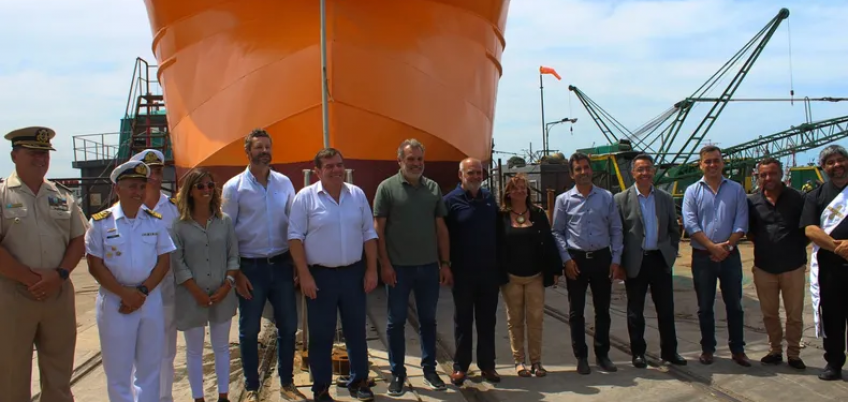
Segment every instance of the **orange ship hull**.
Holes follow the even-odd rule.
[[[427,174],[448,189],[457,183],[457,162],[467,156],[488,160],[491,156],[493,123],[497,85],[502,72],[500,60],[505,44],[503,37],[509,0],[326,0],[329,145],[343,152],[348,168],[354,169],[354,181],[370,195],[384,178],[397,172],[397,147],[405,138],[417,138],[426,146]],[[153,50],[159,64],[158,77],[163,89],[175,161],[179,174],[198,166],[214,169],[222,181],[246,168],[243,137],[254,128],[264,128],[272,135],[274,168],[290,176],[298,189],[302,184],[302,168],[309,168],[316,152],[323,147],[321,83],[320,12],[318,0],[145,0],[153,36]]]

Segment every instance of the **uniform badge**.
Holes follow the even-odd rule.
[[[108,258],[111,258],[112,257],[112,253],[110,252],[106,254],[107,259]]]
[[[8,209],[18,208],[22,208],[24,204],[20,203],[10,203],[5,207]]]
[[[14,223],[17,224],[19,224],[21,222],[20,218],[15,217],[17,218],[14,219]]]
[[[122,254],[122,252],[118,251],[116,253],[117,256],[121,256]]]

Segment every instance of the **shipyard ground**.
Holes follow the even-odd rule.
[[[764,367],[758,360],[769,350],[751,274],[752,254],[750,244],[741,245],[745,269],[744,294],[747,352],[753,364],[749,369],[741,367],[729,360],[725,314],[720,294],[716,301],[718,351],[716,361],[710,366],[701,365],[697,360],[700,351],[696,301],[691,278],[689,245],[684,243],[675,268],[675,305],[680,354],[690,360],[686,367],[661,366],[652,358],[648,369],[633,369],[628,355],[624,285],[613,284],[612,323],[613,348],[610,356],[620,369],[614,373],[600,373],[590,352],[591,375],[576,374],[576,361],[572,354],[567,319],[567,296],[564,288],[548,289],[546,295],[547,310],[544,325],[543,361],[550,372],[546,378],[518,378],[513,369],[502,301],[498,315],[497,336],[498,370],[503,378],[499,385],[481,383],[477,371],[463,387],[448,386],[447,391],[433,391],[424,385],[419,363],[420,351],[414,317],[407,327],[407,347],[408,393],[394,399],[385,395],[389,377],[385,330],[386,315],[385,294],[380,288],[369,296],[368,340],[372,375],[376,382],[374,390],[378,400],[535,402],[540,401],[770,401],[848,401],[848,380],[825,382],[817,379],[818,372],[824,366],[822,342],[814,336],[812,314],[807,294],[806,299],[803,358],[808,366],[807,371],[797,371],[785,365]],[[94,402],[107,401],[106,384],[99,352],[100,348],[94,316],[94,304],[97,288],[83,261],[72,275],[76,288],[78,331],[73,389],[77,401]],[[451,367],[450,354],[454,350],[451,291],[442,289],[438,318],[440,371],[445,381]],[[264,355],[262,366],[266,376],[262,392],[262,401],[281,401],[274,362],[272,325],[265,321],[261,341],[260,356]],[[239,358],[237,320],[231,330],[230,400],[238,402],[243,395],[243,380]],[[174,395],[176,401],[192,401],[185,366],[185,344],[181,332],[178,338]],[[204,358],[207,401],[217,401],[213,357],[207,336],[206,354]],[[657,356],[659,343],[652,303],[648,297],[646,314],[649,355]],[[300,371],[300,357],[298,353],[295,363],[296,371],[295,382],[306,396],[311,398],[309,373]],[[331,392],[341,400],[352,400],[344,388],[333,388]],[[38,370],[33,368],[32,391],[35,396],[39,388]],[[593,319],[591,307],[587,307],[587,330],[591,332]],[[34,355],[33,367],[38,366]]]

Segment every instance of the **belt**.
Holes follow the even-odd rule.
[[[660,250],[656,249],[658,250],[643,250],[643,255],[646,256],[656,255],[660,255],[662,254]]]
[[[281,262],[289,258],[290,254],[288,251],[283,253],[268,257],[259,257],[255,258],[241,257],[240,258],[242,262],[255,263],[266,263],[272,265],[276,263]]]
[[[361,259],[360,261],[355,262],[352,264],[341,266],[332,267],[315,264],[316,265],[310,265],[309,268],[312,269],[320,269],[335,270],[339,270],[353,267],[361,263]]]
[[[595,254],[602,255],[610,252],[610,248],[603,248],[598,250],[588,251],[577,249],[568,249],[569,254],[572,255],[582,256],[585,259],[593,259]]]

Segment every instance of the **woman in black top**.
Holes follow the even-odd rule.
[[[499,250],[499,262],[502,275],[509,280],[501,288],[505,300],[510,341],[517,374],[522,377],[528,377],[534,374],[538,377],[544,376],[546,372],[541,363],[542,334],[544,309],[544,288],[555,284],[562,272],[562,262],[552,234],[550,224],[544,210],[532,204],[526,176],[519,174],[509,179],[504,190],[498,222]],[[529,355],[531,366],[529,372],[525,364],[524,342],[525,322],[527,327]]]

